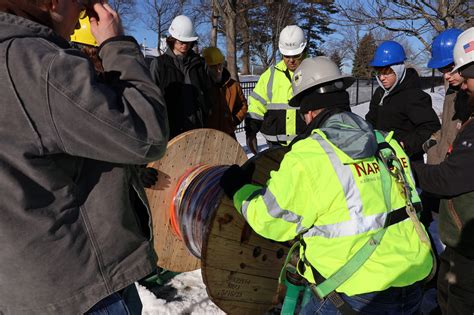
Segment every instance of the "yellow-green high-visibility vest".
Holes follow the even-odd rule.
[[[288,102],[292,97],[292,90],[291,79],[294,73],[289,71],[283,60],[277,64],[269,68],[262,74],[249,98],[249,102],[247,115],[251,118],[262,121],[262,126],[260,131],[266,140],[272,142],[277,142],[283,145],[287,145],[300,133],[305,130],[305,124],[301,117],[297,114],[298,108],[288,106]]]
[[[381,166],[375,157],[354,160],[328,140],[323,131],[316,129],[311,136],[294,144],[290,152],[285,155],[278,171],[273,171],[266,187],[245,184],[234,196],[234,204],[254,230],[264,237],[278,241],[288,241],[301,234],[306,246],[300,249],[300,253],[323,277],[328,278],[338,270],[378,231],[383,228],[388,213],[405,206],[405,199],[394,179],[391,186],[390,209],[386,208],[380,173]],[[390,287],[403,287],[423,279],[429,275],[432,267],[432,260],[429,246],[421,241],[415,230],[413,222],[409,218],[388,227],[380,244],[364,264],[345,282],[335,290],[350,296],[369,292],[382,291]],[[405,169],[412,192],[412,203],[420,203],[411,174],[409,159],[395,139],[387,138],[387,142],[392,146]],[[315,283],[310,267],[302,275],[311,283]]]

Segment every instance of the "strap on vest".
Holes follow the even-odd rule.
[[[411,201],[411,192],[404,195],[408,198],[406,206],[388,213],[384,227],[378,231],[337,271],[326,280],[303,255],[303,263],[311,268],[314,280],[320,285],[312,284],[309,285],[315,295],[321,299],[328,298],[341,313],[350,315],[356,313],[341,297],[335,290],[345,282],[356,272],[361,268],[377,248],[389,226],[396,224],[408,218],[412,219],[412,212],[414,212],[414,217],[418,219],[415,207]],[[381,180],[386,210],[390,212],[391,206],[391,200],[392,176],[398,176],[397,182],[403,185],[405,191],[410,189],[404,175],[401,163],[396,156],[392,147],[386,142],[384,137],[379,132],[375,132],[378,144],[377,159],[384,163],[381,169]],[[300,242],[304,249],[303,254],[306,250],[306,244],[300,234]],[[399,173],[393,174],[392,169]],[[421,206],[417,208],[421,210]]]
[[[400,186],[403,194],[405,198],[406,206],[405,205],[406,212],[414,225],[416,231],[422,243],[425,243],[430,249],[432,260],[432,268],[430,274],[425,278],[425,282],[429,282],[435,275],[437,267],[436,256],[428,236],[424,230],[418,216],[417,211],[411,200],[411,188],[407,181],[405,172],[400,161],[396,155],[394,150],[379,131],[376,130],[375,133],[378,144],[378,148],[376,156],[378,160],[382,162],[381,173],[382,183],[386,182],[390,180],[390,176],[394,176],[397,182]]]
[[[390,212],[387,216],[385,226],[376,233],[364,244],[362,248],[353,255],[349,261],[331,276],[327,279],[318,272],[310,262],[306,260],[305,256],[299,261],[298,270],[304,270],[306,266],[310,267],[315,281],[320,285],[312,284],[308,284],[315,296],[321,300],[325,298],[329,299],[339,311],[344,315],[348,315],[357,314],[342,298],[335,290],[350,278],[355,272],[359,270],[372,254],[380,243],[388,227],[409,218],[405,207]],[[301,236],[299,241],[304,250],[303,254],[306,250],[306,244]]]

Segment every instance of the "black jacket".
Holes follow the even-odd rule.
[[[427,165],[420,163],[413,163],[412,165],[418,180],[419,185],[425,191],[442,197],[440,209],[440,235],[443,242],[465,256],[474,258],[474,179],[474,141],[474,121],[472,117],[461,129],[454,142],[451,153],[440,165]]]
[[[383,100],[381,105],[380,103],[386,91],[381,87],[377,88],[370,103],[370,108],[365,118],[376,129],[384,131],[394,131],[394,136],[398,141],[403,142],[405,151],[412,160],[421,160],[423,156],[422,144],[435,132],[440,129],[440,123],[438,118],[432,107],[431,98],[428,94],[422,91],[420,87],[420,80],[417,73],[414,69],[408,68],[405,77]]]
[[[205,69],[204,59],[197,55],[191,50],[184,58],[176,57],[169,48],[166,53],[154,59],[150,66],[153,79],[163,92],[168,111],[170,131],[170,139],[186,131],[198,128],[202,128],[206,126],[206,122],[211,106],[211,95],[212,83]]]

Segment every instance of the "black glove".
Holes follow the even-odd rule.
[[[221,178],[219,183],[222,188],[227,196],[232,199],[235,193],[242,187],[246,184],[250,183],[251,179],[255,166],[253,163],[244,169],[236,164],[229,167],[229,169],[225,171]]]
[[[144,168],[140,168],[139,173],[142,182],[144,187],[147,188],[154,186],[158,179],[158,171],[155,169],[150,167],[146,167]]]

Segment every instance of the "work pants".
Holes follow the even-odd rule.
[[[118,292],[112,294],[103,299],[93,306],[90,310],[85,313],[85,315],[102,315],[106,314],[115,315],[137,315],[141,314],[142,310],[142,304],[136,288],[134,283],[128,287]]]
[[[341,298],[353,309],[359,314],[388,315],[398,315],[403,314],[405,315],[418,314],[421,306],[423,293],[421,285],[418,283],[406,287],[398,288],[393,287],[380,292],[375,292],[350,296],[344,294],[340,294]],[[325,299],[321,301],[313,295],[312,299],[307,304],[300,313],[300,315],[339,315],[341,314],[329,299]]]
[[[447,246],[444,252],[440,256],[440,261],[438,279],[438,300],[441,310],[444,315],[470,315],[474,314],[474,260],[463,256],[458,253],[451,248]]]

